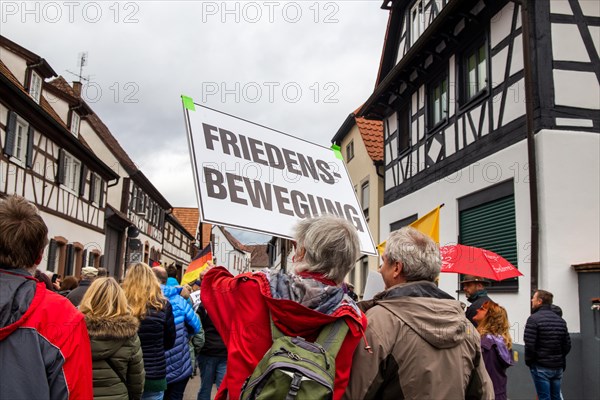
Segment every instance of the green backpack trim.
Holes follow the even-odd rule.
[[[348,331],[348,326],[343,317],[325,326],[314,343],[307,341],[300,337],[292,337],[284,335],[275,325],[271,317],[270,319],[273,342],[271,347],[265,354],[253,372],[246,380],[241,390],[240,400],[259,400],[274,399],[297,400],[308,399],[313,400],[333,398],[335,375],[335,359],[340,349]]]

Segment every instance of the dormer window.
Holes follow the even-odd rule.
[[[42,85],[42,79],[39,74],[38,75],[35,71],[31,71],[31,76],[29,88],[29,93],[31,97],[35,100],[35,102],[39,104],[41,95]]]
[[[79,114],[73,111],[71,111],[70,130],[71,133],[76,137],[78,137],[80,124],[80,119],[81,121]]]

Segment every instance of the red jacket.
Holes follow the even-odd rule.
[[[39,283],[32,277],[20,271],[0,270],[0,285],[2,292],[0,299],[0,363],[0,392],[3,398],[33,398],[70,399],[89,400],[93,398],[91,351],[89,338],[83,315],[64,297],[47,290],[44,283]]]
[[[336,368],[334,400],[341,399],[348,383],[353,354],[362,337],[367,324],[366,316],[362,312],[358,313],[350,305],[341,305],[331,316],[310,309],[291,300],[272,298],[268,280],[264,273],[247,273],[233,277],[225,268],[217,267],[208,271],[202,280],[201,293],[201,300],[226,345],[228,354],[227,371],[216,397],[217,400],[239,398],[241,387],[272,344],[269,316],[270,311],[276,326],[286,335],[302,337],[310,341],[314,341],[322,327],[340,318],[344,318],[348,324],[349,331],[336,358]]]

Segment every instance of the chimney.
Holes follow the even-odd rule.
[[[73,84],[73,89],[76,94],[80,97],[81,97],[81,91],[82,83],[78,81],[74,81]]]

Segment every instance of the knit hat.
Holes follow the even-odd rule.
[[[83,277],[88,277],[95,278],[98,274],[98,269],[94,268],[96,267],[91,267],[87,266],[89,267],[83,267],[81,271],[82,278]]]

